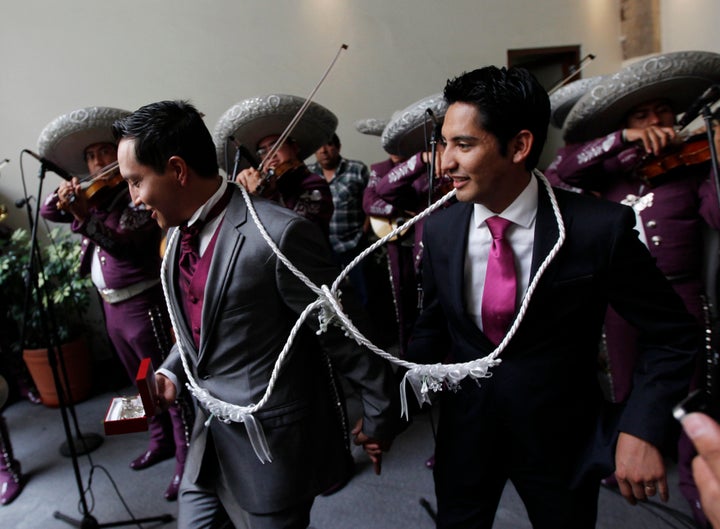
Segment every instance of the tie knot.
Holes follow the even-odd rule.
[[[204,224],[202,221],[198,220],[191,225],[192,226],[183,225],[179,227],[179,229],[184,239],[185,238],[192,238],[197,237],[201,230]]]
[[[491,234],[493,239],[502,239],[504,236],[506,230],[513,222],[498,216],[493,216],[486,219],[486,223]]]

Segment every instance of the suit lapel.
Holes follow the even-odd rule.
[[[548,192],[541,180],[539,183],[538,204],[534,240],[530,282],[534,278],[540,266],[558,240],[559,234],[557,223]],[[558,268],[551,263],[544,273],[544,284],[554,273]],[[563,218],[566,231],[569,231],[570,224],[567,219]]]
[[[447,225],[452,227],[456,227],[459,231],[454,237],[449,234],[444,234],[448,241],[449,246],[448,250],[449,262],[448,260],[449,275],[448,279],[451,293],[451,299],[457,313],[465,313],[464,279],[465,273],[465,258],[468,240],[468,232],[473,210],[472,204],[468,203],[459,203],[454,206],[455,215],[449,219],[450,221]]]
[[[234,264],[237,260],[241,248],[245,238],[241,231],[241,227],[247,222],[248,211],[240,190],[234,188],[232,197],[220,226],[207,278],[202,313],[202,323],[201,327],[205,332],[201,333],[199,353],[199,359],[203,356],[208,344],[206,330],[213,328],[217,319],[221,299],[227,290],[226,285],[236,271]]]

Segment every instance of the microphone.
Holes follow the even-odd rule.
[[[237,141],[234,136],[229,136],[228,140],[232,141],[241,157],[245,159],[253,168],[257,169],[259,166],[259,162],[251,152],[242,144]]]
[[[62,177],[64,179],[70,181],[73,177],[65,170],[57,165],[53,162],[25,148],[22,152],[29,154],[43,164],[47,170],[51,171]]]
[[[678,124],[680,128],[684,128],[697,117],[705,106],[711,104],[720,99],[720,84],[716,84],[711,86],[698,98],[693,102],[687,110]]]
[[[434,127],[438,128],[439,124],[432,109],[431,108],[427,108],[426,111],[426,115],[427,113],[430,117],[433,123]]]
[[[11,161],[7,158],[3,159],[5,160],[0,161],[0,169],[9,163]]]
[[[33,197],[31,196],[27,198],[24,198],[18,199],[15,201],[15,205],[17,208],[21,208],[25,206]]]

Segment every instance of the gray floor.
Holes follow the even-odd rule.
[[[316,529],[357,529],[431,528],[435,525],[420,501],[426,499],[432,509],[435,505],[431,472],[424,467],[424,461],[432,453],[433,445],[429,416],[420,416],[396,442],[385,460],[382,476],[375,476],[361,453],[355,453],[359,472],[344,489],[332,496],[318,498],[312,510],[312,527]],[[71,460],[60,455],[58,449],[65,440],[61,411],[23,401],[10,406],[4,411],[14,448],[28,481],[23,493],[11,504],[0,508],[0,529],[48,529],[72,527],[70,523],[53,515],[57,512],[77,520],[81,518],[80,495]],[[91,454],[80,457],[79,467],[88,510],[101,526],[114,526],[119,522],[138,527],[130,520],[167,514],[174,518],[168,523],[144,522],[140,527],[176,529],[177,504],[164,501],[162,496],[173,471],[174,462],[169,460],[140,472],[130,470],[127,463],[145,449],[147,441],[146,433],[106,436],[103,444]],[[671,488],[670,513],[648,504],[631,507],[613,491],[601,490],[599,528],[632,528],[692,527],[675,516],[689,516],[689,510],[677,489],[675,469],[671,468]],[[102,433],[102,420],[113,393],[104,393],[74,407],[83,434]],[[512,487],[507,486],[495,524],[495,529],[525,529],[530,527],[524,509]],[[132,394],[132,388],[126,388],[121,394]]]

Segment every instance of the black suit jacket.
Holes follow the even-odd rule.
[[[503,362],[490,370],[491,376],[478,382],[466,379],[458,392],[443,392],[438,444],[438,462],[442,456],[449,465],[468,473],[486,471],[504,455],[506,464],[552,468],[569,480],[594,469],[601,478],[613,471],[613,448],[619,431],[627,432],[662,447],[672,428],[671,408],[686,393],[695,354],[699,348],[697,327],[633,230],[635,219],[631,208],[555,189],[567,236],[562,248],[541,277],[518,331],[499,357]],[[495,348],[467,314],[464,304],[464,263],[472,204],[460,203],[430,216],[425,223],[423,273],[426,304],[413,332],[408,359],[422,363],[465,362],[486,356]],[[620,408],[607,415],[597,376],[598,345],[608,302],[642,332],[643,356],[637,367],[632,394]],[[532,278],[558,238],[558,229],[547,190],[540,184],[531,274]]]

